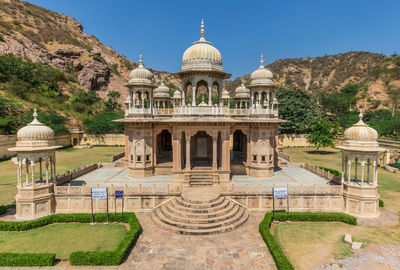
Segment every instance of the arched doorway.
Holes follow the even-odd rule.
[[[172,162],[172,136],[170,132],[166,129],[164,129],[157,135],[156,144],[157,148],[156,149],[157,159],[157,163],[159,164],[163,163]]]
[[[203,168],[207,167],[211,168],[212,166],[212,150],[213,152],[212,145],[212,137],[208,135],[205,131],[198,131],[191,139],[191,147],[190,151],[191,155],[191,163],[194,169],[195,168]]]
[[[208,85],[206,81],[202,80],[198,82],[196,88],[196,105],[198,105],[204,101],[205,104],[208,104],[209,98],[209,94]]]
[[[233,134],[233,142],[232,155],[232,159],[231,163],[235,163],[237,164],[241,163],[246,162],[247,156],[247,135],[245,134],[240,130],[236,130]]]

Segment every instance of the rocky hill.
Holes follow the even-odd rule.
[[[108,91],[114,90],[120,92],[121,96],[119,102],[123,101],[127,94],[126,84],[130,70],[136,67],[136,63],[117,53],[110,47],[103,44],[94,36],[85,34],[82,25],[74,19],[68,16],[54,12],[33,4],[16,0],[1,0],[0,11],[0,54],[10,53],[35,62],[40,61],[60,69],[66,73],[70,74],[76,86],[89,90],[97,90],[100,97],[104,98]],[[174,77],[169,74],[156,72],[157,81],[162,75],[168,81],[175,82]]]

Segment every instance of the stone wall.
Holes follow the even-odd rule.
[[[78,177],[97,169],[101,167],[102,167],[101,163],[97,163],[87,166],[83,166],[79,168],[73,170],[66,174],[61,175],[57,175],[56,180],[56,185],[62,185]]]
[[[279,147],[285,148],[286,147],[309,147],[311,146],[307,140],[306,136],[308,136],[308,134],[279,134],[278,139],[279,143]]]
[[[97,135],[93,134],[88,134],[84,133],[82,139],[80,143],[82,145],[110,145],[108,146],[116,145],[121,146],[125,145],[125,135],[123,134],[101,134]]]

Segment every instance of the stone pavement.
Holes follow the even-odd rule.
[[[67,269],[105,269],[154,270],[158,269],[167,270],[197,270],[215,269],[222,270],[235,269],[260,270],[277,269],[267,247],[263,241],[258,231],[258,226],[265,214],[251,211],[249,219],[246,223],[239,228],[230,232],[214,235],[196,236],[186,235],[182,235],[162,230],[155,226],[150,219],[150,213],[136,213],[143,228],[143,233],[130,253],[126,261],[121,265],[117,267],[100,267],[96,266],[90,267],[77,267],[62,265],[62,263],[53,267],[20,267],[12,269],[27,269],[31,270],[56,269],[62,270]]]

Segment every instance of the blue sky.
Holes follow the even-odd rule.
[[[298,57],[313,57],[346,52],[351,50],[376,52],[389,55],[400,52],[400,0],[323,0],[227,1],[210,0],[196,1],[169,1],[69,0],[28,0],[30,2],[75,18],[83,25],[85,33],[95,35],[100,41],[136,62],[142,52],[145,65],[154,69],[172,72],[180,71],[182,54],[193,42],[199,39],[200,24],[202,17],[205,22],[205,38],[223,53],[224,71],[233,74],[233,78],[251,72],[258,67],[260,54],[266,52],[266,63],[270,63],[278,59]]]

